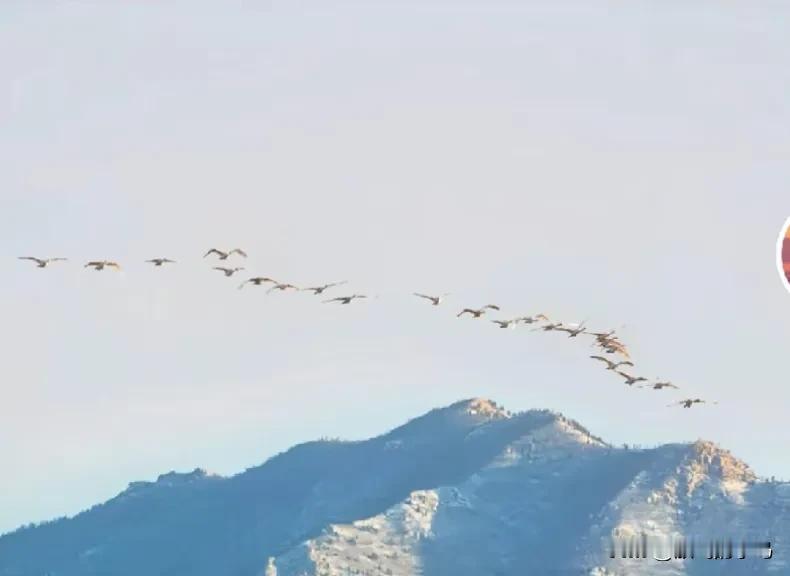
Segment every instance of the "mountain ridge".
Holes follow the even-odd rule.
[[[666,532],[681,525],[667,517],[707,513],[711,499],[735,510],[748,507],[760,479],[741,461],[711,442],[701,441],[642,449],[616,448],[593,435],[579,423],[556,412],[536,409],[513,414],[489,399],[471,398],[428,412],[372,439],[353,441],[315,441],[299,444],[233,476],[214,476],[201,469],[161,474],[154,482],[132,482],[120,494],[77,515],[0,536],[0,576],[132,574],[258,575],[272,556],[283,574],[332,574],[361,567],[373,574],[452,573],[512,573],[516,570],[547,568],[521,551],[525,543],[541,549],[551,557],[576,557],[593,566],[607,566],[601,542],[612,534],[629,532],[638,518],[663,513],[656,525]],[[356,563],[354,550],[369,540],[372,548],[358,555],[374,554],[378,564]],[[786,510],[777,519],[780,526],[789,525]],[[497,536],[475,540],[476,530]],[[351,558],[339,559],[335,550],[344,549]],[[579,565],[562,562],[569,571],[584,568]],[[387,546],[370,534],[395,543]],[[567,542],[554,537],[566,533]],[[777,495],[763,490],[769,500]]]

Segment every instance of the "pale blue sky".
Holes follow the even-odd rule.
[[[789,301],[774,263],[776,234],[790,212],[790,7],[786,2],[664,1],[315,1],[262,2],[4,2],[0,8],[0,267],[0,347],[3,351],[0,414],[0,530],[77,511],[122,491],[127,482],[200,466],[223,474],[240,471],[291,445],[323,435],[359,438],[377,434],[433,407],[471,396],[489,396],[513,410],[550,407],[575,418],[609,441],[651,444],[705,438],[720,442],[763,474],[790,477]],[[559,335],[497,330],[492,324],[453,318],[459,306],[499,302],[505,316],[540,312],[605,328],[620,326],[642,374],[666,378],[721,404],[687,411],[663,405],[686,394],[630,390],[587,358],[590,348]],[[235,290],[236,283],[210,271],[201,254],[211,246],[247,248],[249,270],[299,284],[348,279],[350,290],[380,295],[356,307],[322,307],[312,296]],[[42,271],[14,260],[25,254],[73,257],[69,265]],[[81,263],[92,258],[114,258],[126,265],[122,274],[83,272]],[[454,293],[446,308],[434,309],[408,296],[413,290]],[[182,261],[172,269],[152,270],[140,261],[162,254]]]

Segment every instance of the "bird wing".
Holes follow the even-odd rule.
[[[347,299],[347,297],[338,297],[334,298],[321,301],[324,303],[329,303],[338,301],[342,301]]]
[[[223,267],[213,267],[214,270],[223,271],[224,273],[228,273],[230,270],[230,269]]]
[[[36,262],[40,264],[44,262],[44,260],[35,257],[29,256],[25,256],[23,257],[18,257],[18,259],[23,260],[28,260]]]
[[[211,254],[216,254],[221,256],[225,255],[225,253],[215,248],[212,248],[208,250],[204,256],[204,258],[210,255]]]
[[[482,308],[487,309],[491,309],[499,311],[500,309],[500,307],[496,305],[492,304],[488,304]]]
[[[107,267],[111,267],[116,269],[120,271],[121,267],[117,262],[108,261],[110,262],[106,262],[103,264]]]
[[[67,261],[68,259],[64,257],[55,257],[57,258],[52,258],[49,260],[50,262],[63,261]]]
[[[595,359],[601,361],[605,363],[609,366],[613,366],[615,364],[608,359],[604,357],[596,355],[591,355],[590,358]]]
[[[246,258],[247,256],[246,252],[238,248],[237,248],[230,251],[229,254],[231,254],[235,253],[240,255],[241,256]]]
[[[474,314],[474,311],[468,308],[466,308],[457,314],[457,317],[459,317],[467,313],[472,314]]]
[[[419,293],[414,293],[412,294],[420,298],[431,300],[433,300],[433,296],[432,298],[431,296]]]

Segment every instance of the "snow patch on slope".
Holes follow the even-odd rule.
[[[413,492],[404,502],[389,509],[382,514],[346,525],[330,525],[320,537],[305,543],[302,547],[283,556],[277,562],[279,573],[285,576],[298,575],[306,572],[323,576],[338,576],[356,573],[362,573],[371,576],[404,575],[420,573],[418,547],[423,539],[431,537],[432,521],[438,506],[439,497],[435,490]]]

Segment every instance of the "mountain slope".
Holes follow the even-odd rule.
[[[641,562],[639,573],[709,574],[711,561],[612,560],[607,556],[610,535],[648,532],[651,537],[691,534],[772,539],[776,557],[768,561],[743,560],[738,569],[787,570],[781,554],[790,525],[790,487],[758,480],[745,465],[712,444],[672,445],[649,450],[614,449],[576,423],[546,410],[511,414],[489,401],[474,399],[432,411],[382,436],[361,442],[313,442],[300,445],[236,476],[222,479],[197,470],[187,474],[166,473],[155,482],[136,482],[116,497],[81,514],[0,537],[0,576],[79,575],[199,575],[258,576],[273,556],[280,576],[303,574],[346,574],[355,570],[368,574],[626,574],[630,563]],[[725,524],[729,533],[709,534]]]

